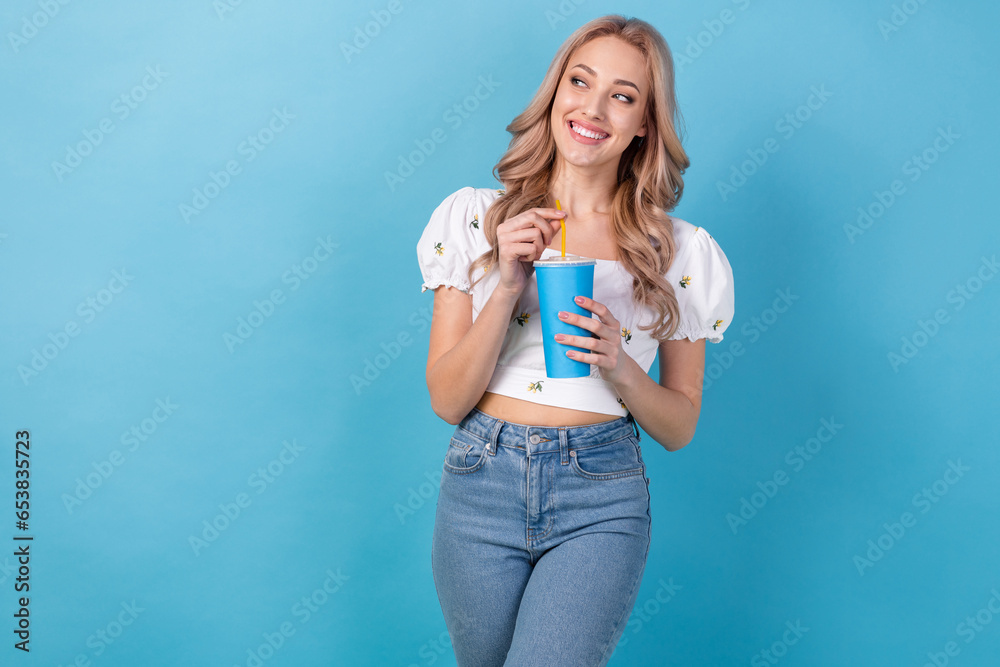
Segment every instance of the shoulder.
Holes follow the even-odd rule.
[[[491,188],[479,188],[471,186],[465,186],[449,194],[434,208],[418,243],[419,248],[431,248],[437,257],[430,257],[436,261],[451,249],[463,253],[482,252],[489,248],[489,244],[485,237],[482,223],[489,205],[501,195],[502,190]]]
[[[728,263],[721,247],[709,231],[704,227],[668,214],[673,224],[673,233],[675,241],[676,255],[670,269],[680,268],[685,265],[704,263],[713,259],[722,259]]]
[[[720,342],[734,315],[735,309],[735,298],[733,270],[722,248],[705,228],[673,217],[677,254],[666,276],[673,287],[680,311],[678,327],[670,340],[687,338],[693,341],[704,337],[714,343]]]
[[[500,196],[503,191],[498,189],[464,186],[447,195],[435,208],[431,215],[431,227],[442,227],[468,226],[470,232],[481,228],[479,222],[484,218],[486,210]]]
[[[673,215],[667,214],[672,223],[676,251],[678,256],[686,254],[687,250],[690,246],[700,227]]]
[[[490,205],[505,192],[501,189],[465,186],[451,193],[438,204],[431,217],[431,227],[451,228],[453,233],[461,235],[460,229],[468,241],[474,245],[486,242],[482,232],[483,228],[481,224]]]
[[[485,209],[500,196],[504,193],[503,189],[468,186],[464,186],[446,196],[442,202],[442,205],[458,206],[464,205],[470,208],[474,206]]]
[[[474,187],[469,187],[465,188],[468,198],[472,207],[474,207],[477,213],[483,216],[492,203],[498,199],[504,193],[503,189],[494,188]]]

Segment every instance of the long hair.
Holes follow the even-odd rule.
[[[668,45],[660,33],[648,22],[619,15],[608,15],[593,20],[578,28],[559,48],[541,84],[528,105],[505,129],[512,135],[508,149],[493,169],[494,177],[504,185],[505,193],[489,205],[482,227],[492,249],[473,260],[467,276],[474,286],[489,267],[499,271],[498,224],[528,209],[545,206],[556,153],[550,117],[556,91],[572,53],[588,41],[603,36],[614,36],[639,49],[645,61],[651,90],[646,102],[646,137],[635,137],[621,156],[617,172],[617,186],[611,209],[611,228],[618,250],[618,260],[633,278],[633,300],[658,312],[657,322],[638,328],[652,331],[651,336],[659,341],[667,340],[678,328],[679,309],[674,289],[663,277],[676,255],[672,222],[666,212],[674,209],[684,191],[682,175],[690,164],[674,121],[683,122],[675,98],[673,61]],[[473,273],[481,274],[472,282]]]

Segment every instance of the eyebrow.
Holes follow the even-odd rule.
[[[614,84],[619,85],[624,85],[633,87],[637,92],[641,93],[640,89],[633,83],[629,81],[621,79],[614,80]],[[596,72],[589,67],[583,64],[578,64],[574,66],[574,68],[578,67],[584,70],[593,76],[597,76]]]

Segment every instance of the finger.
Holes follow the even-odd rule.
[[[591,353],[585,353],[575,350],[568,350],[566,354],[569,357],[573,359],[584,363],[601,366],[602,355]]]
[[[585,316],[575,313],[564,311],[560,311],[559,318],[565,322],[592,332],[596,331],[602,324],[591,317]]]
[[[550,242],[554,234],[561,226],[561,222],[565,217],[565,212],[554,209],[542,209],[532,209],[522,214],[524,216],[517,216],[507,222],[512,222],[516,221],[515,230],[528,229],[535,227],[539,229],[547,246]]]
[[[543,243],[545,247],[549,246],[556,234],[561,229],[562,219],[555,220],[551,220],[541,215],[536,215],[533,220],[534,226],[538,228],[541,233]]]
[[[537,236],[537,232],[533,233],[515,234],[507,236],[500,242],[501,252],[508,252],[517,257],[531,257],[536,258],[540,257],[541,249],[545,246],[540,246]]]
[[[509,225],[515,229],[519,229],[531,226],[549,226],[549,221],[558,221],[565,218],[565,213],[554,209],[531,209],[509,219],[503,224]],[[552,212],[550,214],[545,212]]]
[[[547,225],[537,224],[529,221],[524,227],[504,232],[503,237],[504,242],[536,242],[540,240],[544,240]]]
[[[575,298],[575,303],[580,306],[594,313],[602,322],[609,323],[615,319],[610,313],[609,309],[605,305],[590,298],[581,295]]]
[[[544,239],[534,241],[538,252],[537,258],[540,259],[543,253],[548,246],[548,240]]]
[[[508,245],[513,256],[520,261],[532,261],[538,257],[540,252],[534,243],[514,243]]]
[[[558,232],[562,227],[563,224],[565,224],[567,215],[565,211],[555,210],[556,216],[546,216],[547,227],[554,232]],[[547,209],[551,211],[553,209]]]
[[[588,337],[565,334],[555,334],[554,338],[558,343],[571,346],[591,349],[595,349],[596,345],[600,342],[600,339],[593,336]]]

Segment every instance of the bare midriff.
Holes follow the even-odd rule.
[[[543,405],[491,392],[486,392],[476,406],[481,412],[501,420],[519,424],[552,427],[589,425],[613,420],[619,418],[608,414]]]

